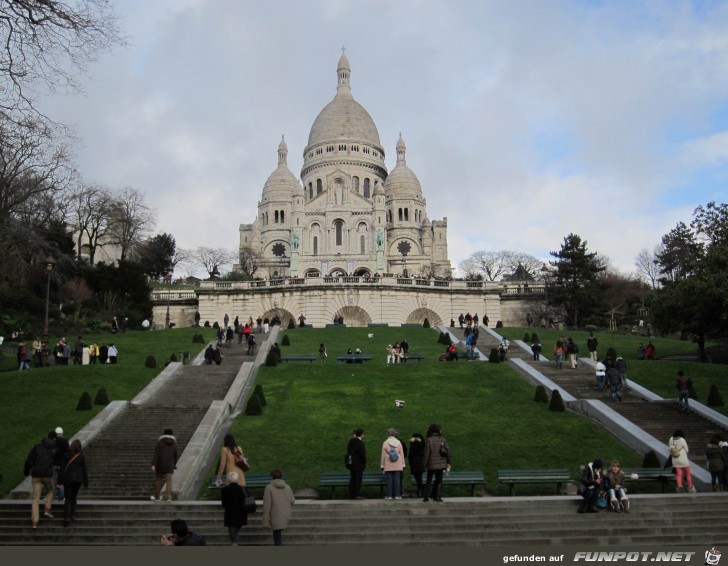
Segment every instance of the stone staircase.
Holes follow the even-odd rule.
[[[148,500],[153,493],[154,476],[150,468],[155,443],[166,428],[172,428],[181,455],[213,400],[224,399],[242,363],[254,360],[254,356],[247,355],[247,345],[234,342],[230,347],[222,346],[224,358],[220,365],[189,365],[182,367],[168,383],[162,387],[144,404],[131,404],[102,430],[84,449],[89,466],[89,489],[81,489],[80,500]],[[257,336],[260,345],[267,335]]]
[[[417,499],[397,501],[370,500],[358,502],[298,500],[291,522],[283,536],[286,545],[420,545],[424,542],[435,542],[439,545],[590,545],[599,546],[641,544],[664,545],[724,544],[728,542],[728,500],[724,494],[701,494],[637,495],[632,497],[632,513],[617,516],[609,512],[581,515],[576,513],[577,501],[574,497],[447,499],[442,503],[424,503]],[[30,529],[30,511],[28,502],[7,501],[0,504],[0,545],[86,545],[159,546],[159,535],[168,533],[170,520],[184,517],[191,530],[205,536],[209,545],[229,545],[222,510],[218,502],[175,502],[170,504],[146,502],[80,502],[75,522],[63,528],[58,506],[54,506],[55,519],[42,519],[39,530]],[[260,508],[240,533],[240,545],[271,545],[271,530],[262,528]]]
[[[598,399],[648,434],[667,444],[674,430],[678,428],[683,430],[691,450],[690,459],[704,468],[707,464],[704,448],[716,432],[728,436],[728,430],[692,411],[681,412],[676,400],[668,400],[649,401],[630,389],[622,393],[622,401],[612,401],[609,389],[599,392],[596,388],[595,370],[582,359],[574,370],[566,360],[561,369],[557,369],[553,361],[534,361],[531,353],[512,343],[507,356],[508,360],[516,358],[523,360],[577,399]],[[492,347],[498,347],[499,340],[481,329],[478,341],[478,347],[483,352],[489,352]],[[464,341],[464,333],[459,328],[450,329],[451,333]],[[545,345],[542,352],[543,356],[551,358],[551,346]]]

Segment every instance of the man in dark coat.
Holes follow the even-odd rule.
[[[604,463],[598,458],[591,462],[585,465],[582,472],[580,485],[578,487],[578,493],[582,496],[583,500],[578,510],[579,513],[597,513],[598,511],[596,504],[602,483],[602,467]]]
[[[41,440],[29,453],[24,466],[24,476],[32,476],[32,510],[31,514],[32,528],[38,528],[40,512],[39,507],[43,487],[46,491],[45,509],[44,517],[53,518],[51,511],[54,494],[53,481],[53,464],[56,447],[56,434],[53,430],[48,433],[47,437]]]
[[[171,503],[173,495],[173,485],[172,480],[174,471],[176,467],[178,456],[177,444],[172,429],[166,428],[162,436],[160,436],[155,446],[154,454],[151,469],[155,474],[154,495],[149,498],[154,501],[161,501],[161,489],[163,483],[166,487],[166,500]]]
[[[238,484],[238,476],[236,472],[231,472],[226,475],[226,485],[221,491],[221,503],[224,510],[224,525],[227,527],[232,547],[238,545],[238,535],[241,528],[248,523],[247,514],[244,507],[245,499],[245,492],[243,487]]]
[[[356,428],[352,433],[352,437],[349,441],[347,448],[347,453],[351,456],[349,490],[349,495],[350,499],[359,499],[361,486],[363,477],[363,472],[366,466],[366,449],[363,440],[364,431],[360,428]]]
[[[206,349],[204,354],[205,364],[208,365],[212,365],[215,355],[215,351],[212,345],[213,344],[209,344]]]

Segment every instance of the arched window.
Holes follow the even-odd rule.
[[[399,221],[402,221],[403,219],[403,209],[399,207],[398,212]]]
[[[355,176],[353,177],[352,178],[352,188],[355,194],[359,194],[360,192],[359,181],[359,177]]]
[[[321,179],[317,179],[316,184],[316,193],[317,195],[322,193],[322,181]]]
[[[319,237],[315,236],[313,238],[313,255],[318,255],[318,238]]]
[[[274,212],[274,223],[276,223],[276,225],[279,221],[279,214],[277,210],[275,211]]]
[[[405,208],[404,211],[404,220],[407,221],[409,220],[408,208]]]
[[[343,246],[343,221],[335,221],[335,242],[336,246]]]
[[[309,182],[309,199],[312,199],[313,197],[313,186],[311,182]]]
[[[370,181],[369,177],[364,179],[364,183],[363,196],[366,198],[370,198]]]
[[[362,235],[360,237],[360,252],[362,255],[366,253],[365,242],[365,237],[366,236]]]

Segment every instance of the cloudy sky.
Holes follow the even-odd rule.
[[[130,45],[104,55],[90,67],[83,94],[45,99],[42,110],[76,129],[81,139],[76,158],[84,180],[113,188],[136,187],[157,210],[157,231],[172,233],[181,248],[203,246],[237,248],[239,224],[253,222],[264,182],[277,165],[277,146],[283,133],[289,146],[289,168],[299,177],[303,152],[313,120],[336,93],[336,65],[344,45],[352,70],[352,93],[376,122],[390,171],[396,163],[395,144],[401,131],[407,146],[407,162],[421,182],[430,219],[448,218],[449,255],[454,267],[475,251],[513,249],[547,260],[571,231],[625,272],[634,270],[634,258],[642,248],[652,249],[679,220],[688,223],[696,206],[713,200],[725,203],[728,166],[728,2],[690,1],[402,0],[117,0],[114,7]]]

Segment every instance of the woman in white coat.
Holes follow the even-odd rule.
[[[677,428],[674,432],[668,443],[673,466],[676,471],[677,492],[684,492],[683,479],[687,485],[687,491],[694,494],[696,490],[693,484],[690,468],[690,464],[688,456],[689,449],[682,430]]]

